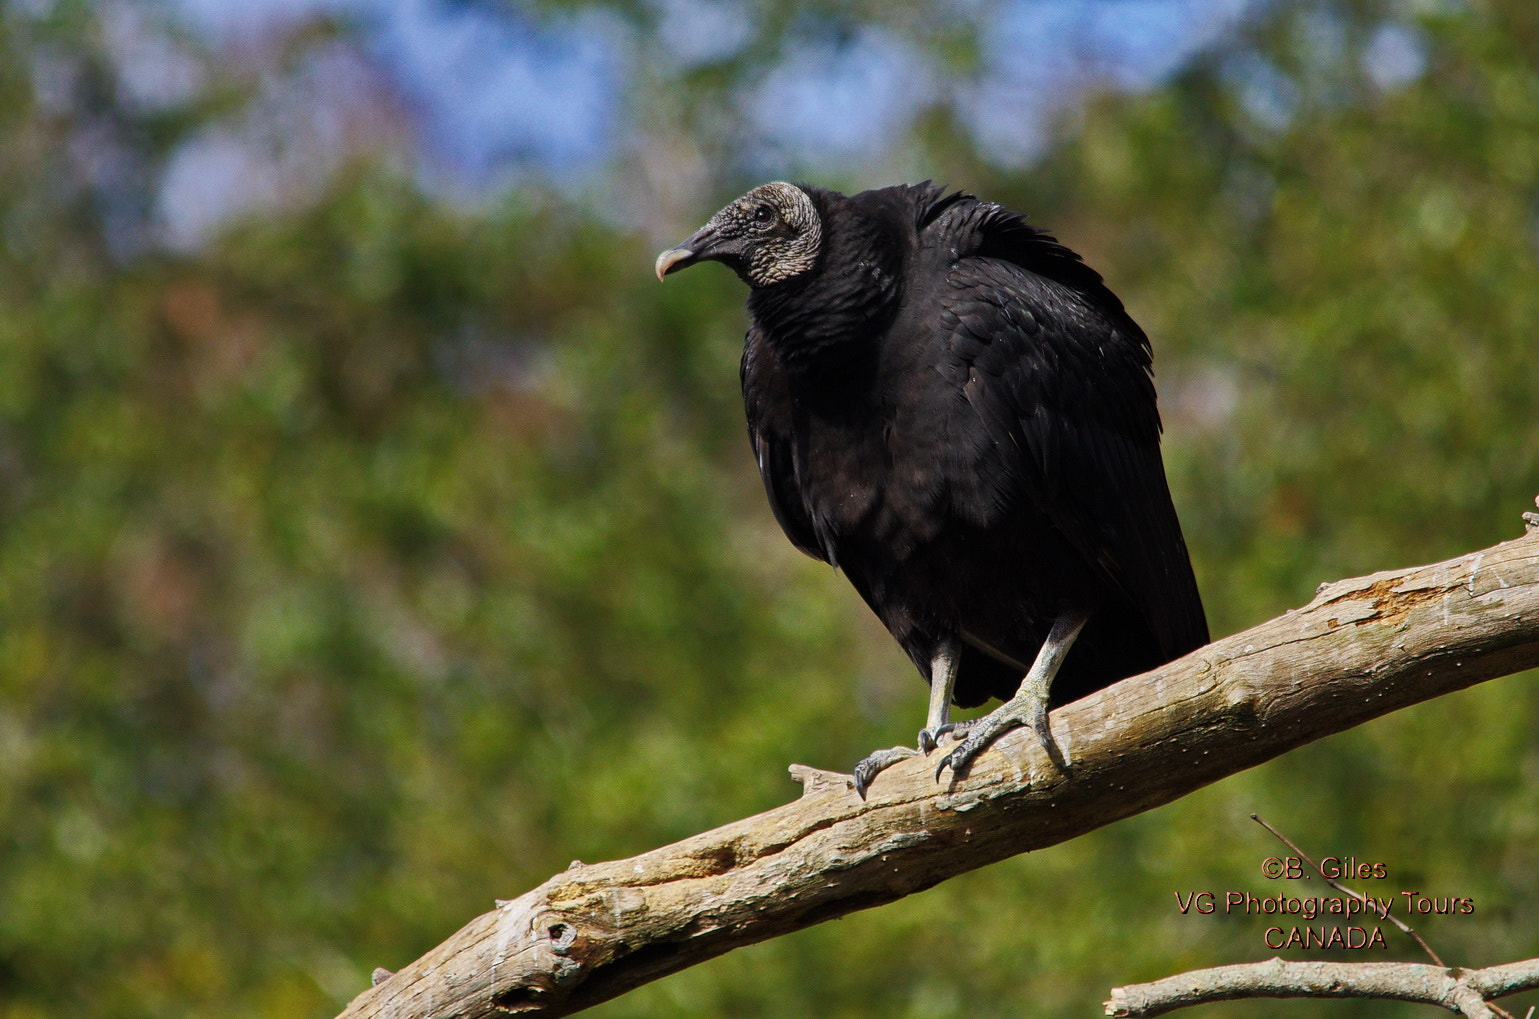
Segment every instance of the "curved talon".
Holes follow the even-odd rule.
[[[867,791],[870,782],[875,776],[875,770],[868,774],[867,761],[862,761],[856,765],[852,772],[852,784],[859,797],[864,801],[867,797]]]
[[[946,727],[947,731],[963,730],[967,732],[966,738],[940,761],[934,777],[938,782],[943,771],[949,766],[957,778],[963,777],[977,757],[1002,735],[1016,728],[1030,728],[1052,760],[1061,767],[1068,767],[1068,759],[1054,741],[1047,723],[1045,699],[1020,705],[1011,702],[992,714],[983,718]]]
[[[959,778],[964,773],[974,757],[982,750],[981,746],[967,753],[968,734],[972,732],[984,718],[948,723],[937,728],[933,733],[938,744],[940,738],[951,736],[959,745],[940,761],[935,772],[935,780],[939,781],[943,771],[949,766]]]
[[[939,748],[941,738],[949,735],[954,742],[959,743],[966,738],[966,734],[971,733],[983,719],[966,719],[965,722],[947,722],[936,730],[936,744]]]
[[[952,769],[954,776],[958,778],[964,777],[976,757],[996,738],[1006,730],[1002,729],[997,733],[984,735],[984,739],[977,739],[977,735],[970,737],[942,759],[935,775],[936,782],[940,780],[941,773],[948,765]]]
[[[852,771],[852,783],[857,794],[864,800],[871,783],[878,774],[900,760],[919,755],[917,750],[906,747],[894,747],[887,749],[875,751],[857,764]]]

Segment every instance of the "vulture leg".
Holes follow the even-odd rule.
[[[918,747],[926,754],[937,747],[940,734],[949,724],[949,717],[959,657],[958,650],[954,642],[948,641],[938,648],[932,660],[929,706],[925,728],[918,733]]]
[[[1053,740],[1048,724],[1048,702],[1050,685],[1068,652],[1088,619],[1088,612],[1073,610],[1060,615],[1054,622],[1047,638],[1014,697],[993,712],[974,721],[944,728],[945,732],[955,733],[966,732],[966,738],[939,763],[936,778],[949,766],[957,776],[964,774],[974,759],[999,736],[1013,728],[1030,726],[1049,755],[1062,768],[1070,762]]]
[[[863,800],[870,784],[876,775],[898,761],[922,753],[927,754],[936,747],[939,736],[949,725],[949,714],[959,655],[954,642],[945,642],[938,648],[932,659],[930,699],[926,727],[918,733],[918,750],[901,746],[876,751],[857,764],[853,772],[854,788]]]

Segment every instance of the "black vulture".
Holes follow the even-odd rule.
[[[1164,474],[1150,343],[1097,273],[1052,236],[1006,208],[924,182],[844,194],[813,186],[774,182],[759,186],[717,212],[700,231],[656,259],[658,278],[705,259],[726,263],[751,289],[741,381],[752,448],[774,516],[796,548],[841,570],[931,684],[929,711],[917,747],[880,750],[856,765],[854,779],[861,796],[876,773],[900,758],[935,749],[942,735],[958,741],[935,770],[960,775],[1001,732],[1030,725],[1058,766],[1070,764],[1048,730],[1047,710],[1180,656],[1208,642],[1206,618]],[[1007,701],[992,713],[969,723],[949,723],[950,704],[971,708],[993,697]]]

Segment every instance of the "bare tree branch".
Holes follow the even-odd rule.
[[[474,920],[444,943],[363,993],[342,1014],[349,1019],[568,1014],[735,948],[899,898],[980,866],[1056,843],[1161,804],[1309,742],[1402,707],[1539,664],[1539,536],[1529,536],[1446,562],[1324,585],[1309,605],[1071,704],[1052,714],[1053,733],[1075,762],[1066,772],[1053,767],[1030,732],[1007,734],[955,785],[936,784],[931,761],[916,757],[881,774],[865,803],[840,779],[811,782],[800,800],[630,859],[575,867]]]
[[[1105,1006],[1105,1015],[1121,1017],[1151,1017],[1199,1004],[1249,998],[1357,998],[1393,1000],[1439,1006],[1474,1019],[1493,1019],[1494,1014],[1487,1000],[1539,987],[1539,958],[1476,970],[1451,969],[1423,963],[1363,963],[1291,962],[1275,958],[1267,961],[1196,970],[1148,983],[1114,988]]]

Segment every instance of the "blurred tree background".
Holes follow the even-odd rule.
[[[911,741],[926,690],[840,577],[793,552],[771,521],[746,451],[736,379],[744,293],[726,271],[655,282],[650,260],[734,194],[766,178],[806,179],[850,190],[928,176],[1028,211],[1104,272],[1155,341],[1170,474],[1216,635],[1305,603],[1322,580],[1436,560],[1517,535],[1539,479],[1539,9],[1528,0],[1096,0],[713,4],[697,0],[448,3],[0,0],[0,1017],[331,1016],[379,965],[393,968],[572,861],[626,856],[793,798],[789,761],[843,769],[874,747]],[[1180,916],[1175,892],[1282,891],[1259,872],[1278,847],[1245,816],[1256,810],[1314,851],[1387,863],[1386,891],[1474,897],[1474,916],[1422,917],[1417,926],[1449,961],[1476,966],[1539,954],[1539,698],[1531,675],[1496,681],[1331,738],[1161,809],[894,904],[727,956],[594,1009],[594,1015],[1052,1016],[1097,1014],[1108,987],[1189,967],[1269,957],[1262,918]],[[1381,1003],[1210,1006],[1209,1016],[1422,1014]],[[1393,930],[1384,959],[1417,957]]]

